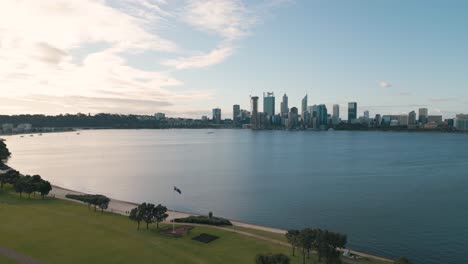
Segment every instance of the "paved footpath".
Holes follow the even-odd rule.
[[[44,264],[46,263],[37,260],[30,257],[17,252],[10,249],[6,248],[0,246],[0,255],[6,256],[7,257],[22,264]]]

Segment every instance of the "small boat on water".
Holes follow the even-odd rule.
[[[215,132],[207,132],[207,134],[213,134]]]

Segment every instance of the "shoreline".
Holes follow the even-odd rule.
[[[139,204],[131,202],[125,201],[120,200],[109,197],[111,201],[110,202],[107,211],[108,212],[119,214],[125,216],[129,216],[128,212],[132,209],[139,205]],[[251,224],[245,222],[228,219],[233,225],[233,227],[239,227],[252,229],[278,234],[286,234],[286,230],[266,226]],[[63,200],[71,201],[76,203],[83,204],[83,202],[77,200],[69,199],[64,196],[67,194],[75,194],[79,195],[88,194],[83,192],[73,190],[54,185],[52,185],[52,189],[49,195],[55,198]],[[342,252],[349,250],[350,253],[363,257],[371,258],[382,261],[386,262],[393,263],[394,260],[389,258],[372,254],[346,248],[347,249],[340,249],[341,253]],[[182,218],[187,217],[193,215],[201,215],[197,214],[177,211],[168,209],[167,213],[169,215],[165,222],[170,223],[172,219],[178,218]],[[215,228],[221,228],[225,230],[235,231],[235,229],[231,229],[227,227],[218,227],[212,226]],[[274,240],[286,246],[290,246],[286,242]]]

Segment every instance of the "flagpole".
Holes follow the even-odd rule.
[[[173,216],[174,216],[172,220],[173,223],[171,224],[173,225],[172,228],[173,229],[172,232],[174,235],[175,231],[175,209],[174,211],[175,205],[175,196],[174,198],[175,187],[174,187],[172,192],[173,202]]]

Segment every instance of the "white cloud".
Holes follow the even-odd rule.
[[[21,109],[25,112],[41,112],[54,113],[68,111],[96,111],[121,108],[131,110],[130,105],[135,105],[135,109],[153,111],[152,105],[160,107],[167,111],[188,110],[173,102],[188,102],[192,100],[210,100],[212,95],[210,90],[189,91],[173,87],[189,86],[171,75],[174,70],[208,67],[220,63],[233,54],[236,42],[248,35],[259,16],[259,11],[239,0],[180,0],[185,4],[182,8],[174,6],[176,2],[161,0],[81,0],[77,1],[63,0],[33,1],[23,0],[3,0],[0,9],[0,96],[8,99],[11,104],[5,103],[0,104],[0,111],[14,111],[11,109]],[[219,43],[204,52],[191,50],[190,46],[183,50],[178,44],[160,35],[161,27],[167,28],[176,19],[184,21],[198,32],[212,34],[219,36]],[[152,67],[138,68],[129,63],[129,56],[147,53],[156,54],[163,53],[169,58],[161,63],[167,69],[159,70],[148,70]],[[12,106],[15,102],[19,106]]]
[[[122,53],[136,53],[154,51],[173,53],[179,50],[177,44],[145,29],[146,25],[142,19],[105,5],[103,1],[82,0],[78,1],[59,0],[41,1],[4,0],[0,12],[0,89],[2,96],[25,102],[32,106],[43,106],[45,111],[58,108],[45,107],[48,105],[63,106],[62,102],[67,102],[65,110],[72,109],[80,112],[80,107],[90,108],[78,98],[90,98],[89,101],[96,103],[94,110],[107,109],[105,102],[112,102],[113,106],[121,105],[124,110],[132,103],[137,107],[137,100],[142,102],[138,107],[151,105],[149,102],[166,102],[153,105],[171,106],[173,101],[180,100],[192,96],[196,98],[208,98],[209,94],[205,92],[175,92],[165,87],[182,85],[183,82],[170,76],[168,72],[161,72],[142,70],[129,65]],[[73,60],[72,51],[92,43],[106,43],[105,48],[96,52],[85,55],[81,64]],[[142,11],[154,10],[153,14],[166,14],[157,7],[158,1],[139,0],[135,2],[148,8]],[[46,100],[50,102],[33,104],[31,100]],[[0,109],[12,109],[5,104],[1,104]],[[37,112],[37,108],[31,111]]]
[[[221,62],[228,57],[233,54],[233,48],[229,47],[223,47],[221,48],[217,48],[208,53],[204,54],[200,54],[189,57],[182,57],[174,59],[163,61],[161,64],[166,66],[170,66],[179,69],[201,68],[210,66]]]
[[[253,25],[256,19],[253,15],[249,14],[247,9],[242,1],[238,0],[189,0],[181,15],[183,20],[187,23],[201,30],[218,34],[224,39],[229,41],[238,39],[247,35],[251,26]]]
[[[250,33],[250,28],[254,25],[258,18],[254,8],[248,9],[244,3],[240,0],[186,0],[186,4],[179,16],[181,20],[198,30],[219,36],[221,40],[217,47],[208,52],[199,52],[196,55],[163,61],[161,65],[170,66],[180,70],[185,69],[206,67],[220,63],[232,55],[234,51],[234,42],[246,36]]]
[[[392,87],[392,84],[386,81],[381,81],[379,84],[380,87],[383,88],[387,88]]]

